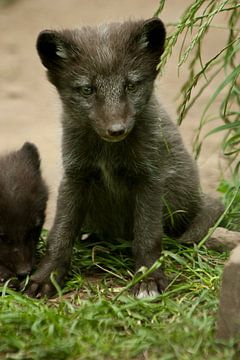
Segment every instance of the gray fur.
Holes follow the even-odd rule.
[[[58,280],[61,284],[69,266],[73,243],[79,231],[89,227],[94,231],[114,237],[131,239],[136,271],[143,266],[151,266],[161,253],[161,240],[164,233],[176,237],[180,237],[183,242],[193,241],[198,242],[220,214],[222,207],[214,205],[206,227],[204,220],[204,200],[200,192],[199,178],[196,166],[184,146],[176,126],[156,100],[154,93],[154,81],[157,75],[156,68],[164,48],[165,32],[163,24],[159,19],[154,18],[146,21],[130,21],[123,23],[114,23],[98,27],[84,27],[76,30],[46,31],[39,35],[37,47],[41,59],[48,72],[48,78],[56,86],[63,104],[62,125],[63,129],[62,150],[64,174],[59,190],[56,217],[48,238],[48,250],[37,272],[33,275],[28,294],[50,295],[51,291],[49,276],[52,271],[57,271]],[[138,296],[162,291],[167,283],[161,268],[144,284],[138,284],[132,291]],[[196,218],[199,221],[193,233],[190,229]],[[86,96],[89,86],[93,88],[93,93]],[[58,53],[60,48],[64,50],[64,57]]]

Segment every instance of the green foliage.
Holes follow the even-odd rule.
[[[186,9],[177,24],[171,24],[172,30],[167,39],[165,51],[159,65],[162,70],[181,34],[183,38],[178,65],[180,69],[185,63],[189,70],[188,80],[182,85],[180,103],[178,109],[178,121],[180,125],[192,107],[197,106],[200,99],[211,83],[214,83],[215,90],[211,95],[199,117],[198,129],[195,137],[194,150],[197,158],[199,155],[205,138],[216,133],[224,134],[220,151],[228,160],[232,176],[232,183],[222,182],[218,190],[223,194],[224,202],[230,203],[231,197],[236,196],[225,220],[226,225],[231,229],[240,230],[240,204],[239,200],[240,194],[239,182],[240,172],[240,100],[240,6],[239,0],[196,0]],[[204,60],[202,54],[205,49],[205,39],[209,32],[218,28],[213,21],[221,13],[225,13],[225,26],[220,28],[222,34],[224,28],[227,36],[223,37],[222,47],[212,58]],[[206,134],[202,135],[205,123],[219,120],[214,128]],[[160,14],[165,4],[165,0],[161,0],[156,15]],[[218,100],[218,113],[214,113],[212,105]]]
[[[237,231],[240,231],[240,181],[239,179],[235,185],[231,184],[225,180],[222,180],[219,185],[218,190],[223,196],[223,200],[225,205],[228,206],[229,203],[234,199],[234,200],[231,205],[230,210],[225,216],[224,219],[223,224],[226,228]]]
[[[179,22],[173,26],[173,29],[167,40],[166,48],[159,65],[162,69],[171,54],[174,46],[179,39],[180,34],[184,35],[182,46],[185,50],[180,52],[178,66],[181,67],[185,62],[189,69],[189,75],[187,80],[183,86],[181,92],[181,98],[178,110],[179,117],[178,121],[180,125],[188,112],[200,98],[211,82],[215,81],[218,84],[215,91],[210,98],[204,109],[199,122],[198,130],[195,142],[195,152],[197,157],[200,153],[202,142],[200,136],[205,123],[214,119],[221,119],[224,125],[218,126],[206,136],[224,130],[225,136],[222,145],[223,154],[230,158],[230,162],[234,164],[235,172],[239,170],[240,163],[239,159],[240,149],[240,98],[239,81],[240,67],[239,63],[240,43],[240,5],[238,0],[224,0],[220,1],[212,0],[196,0],[185,10]],[[224,28],[228,35],[223,42],[222,49],[218,52],[210,59],[203,61],[202,54],[205,44],[205,37],[213,28],[217,28],[213,23],[213,21],[219,13],[226,13],[226,24]],[[219,114],[209,114],[212,105],[218,97],[220,99]],[[161,0],[158,11],[156,13],[158,16],[164,6],[165,1]],[[190,38],[189,43],[185,42]]]

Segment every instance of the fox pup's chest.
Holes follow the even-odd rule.
[[[122,189],[127,187],[128,181],[127,176],[128,170],[124,167],[118,166],[113,166],[104,161],[99,161],[98,164],[100,175],[101,181],[107,189],[108,189],[114,192],[116,191],[120,191]]]
[[[98,167],[100,172],[100,176],[101,180],[106,187],[113,190],[114,189],[117,187],[117,183],[116,170],[111,165],[104,161],[100,160],[98,163]]]

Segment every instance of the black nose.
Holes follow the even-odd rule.
[[[120,124],[114,124],[109,128],[108,128],[107,132],[109,136],[114,137],[118,137],[122,135],[126,132],[126,129],[124,125]]]

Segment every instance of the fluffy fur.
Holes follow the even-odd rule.
[[[49,234],[47,253],[33,277],[29,289],[31,295],[51,295],[52,289],[49,277],[52,271],[56,271],[58,280],[61,285],[69,267],[73,243],[78,233],[86,227],[94,231],[114,237],[132,239],[132,247],[136,270],[143,266],[150,267],[161,254],[161,241],[164,233],[179,238],[184,242],[199,241],[222,211],[222,206],[211,199],[207,203],[201,193],[196,166],[184,146],[176,126],[155,98],[154,91],[154,81],[157,75],[157,65],[164,49],[165,31],[163,24],[159,19],[154,18],[144,21],[133,21],[62,31],[44,31],[38,36],[37,47],[42,63],[47,69],[48,78],[57,89],[63,105],[62,125],[63,129],[62,150],[64,174],[59,190],[56,216],[54,224]],[[137,285],[132,291],[139,296],[161,292],[167,284],[163,271],[159,269],[145,282]]]
[[[12,277],[18,277],[20,281],[21,279],[30,273],[35,262],[36,247],[45,217],[45,211],[48,195],[47,187],[41,176],[40,167],[40,161],[37,148],[32,143],[25,143],[21,149],[0,157],[0,254],[0,283]],[[18,285],[17,280],[14,285]]]

